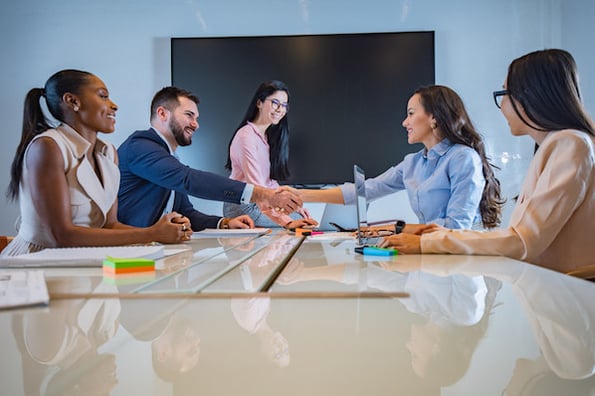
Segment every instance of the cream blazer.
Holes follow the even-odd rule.
[[[90,143],[69,126],[62,124],[55,129],[48,130],[34,138],[49,137],[55,141],[62,153],[65,166],[64,170],[69,189],[70,203],[72,214],[72,221],[75,225],[100,228],[105,225],[108,212],[117,199],[120,176],[119,170],[115,162],[116,149],[113,145],[98,139],[95,146],[95,157],[101,173],[103,181],[98,178],[92,166],[87,158],[87,153]],[[2,251],[3,255],[15,255],[56,246],[56,240],[49,229],[40,218],[35,208],[34,201],[37,197],[32,197],[28,187],[29,172],[24,165],[19,197],[21,216],[21,222],[18,236]]]
[[[492,231],[439,231],[421,236],[421,253],[438,253],[496,255],[506,256],[563,272],[587,265],[595,263],[595,174],[594,170],[595,158],[594,150],[595,138],[585,133],[569,130],[550,132],[539,148],[530,164],[521,192],[508,227]]]

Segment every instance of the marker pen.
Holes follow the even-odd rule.
[[[354,252],[366,255],[383,256],[390,256],[397,255],[398,251],[396,249],[388,248],[384,248],[371,246],[368,246],[364,247],[356,247]]]

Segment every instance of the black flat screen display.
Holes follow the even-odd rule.
[[[405,131],[401,124],[406,114],[407,101],[416,88],[435,82],[434,32],[382,33],[241,37],[171,38],[172,85],[187,89],[199,97],[200,127],[195,135],[191,146],[178,151],[184,162],[195,168],[228,175],[225,165],[229,141],[238,126],[256,89],[261,82],[273,79],[285,81],[290,91],[290,162],[291,178],[281,184],[313,187],[352,181],[353,164],[359,164],[370,178],[401,161],[406,154],[421,149],[422,145],[408,145]]]

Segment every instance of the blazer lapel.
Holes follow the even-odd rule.
[[[120,176],[118,168],[115,165],[112,158],[107,154],[108,147],[98,140],[97,143],[97,155],[95,156],[103,182],[98,178],[90,164],[85,153],[81,159],[80,164],[77,170],[77,179],[82,188],[87,194],[97,205],[105,216],[112,206],[117,196],[117,187],[113,187],[119,185]]]

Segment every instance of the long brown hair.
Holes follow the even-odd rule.
[[[421,103],[427,113],[432,114],[443,138],[448,138],[452,143],[464,145],[474,149],[480,155],[485,183],[479,207],[483,226],[487,228],[497,227],[501,222],[501,216],[502,206],[505,201],[501,196],[500,181],[495,177],[494,170],[495,166],[489,160],[486,155],[483,140],[471,122],[462,100],[456,92],[446,86],[434,85],[418,89],[415,93],[420,95]]]

